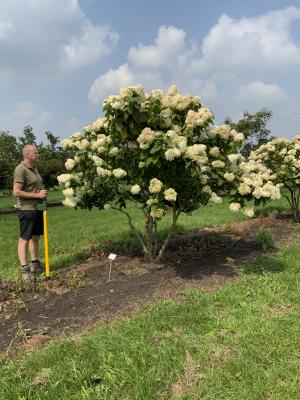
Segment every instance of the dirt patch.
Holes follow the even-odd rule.
[[[238,227],[232,233],[232,227],[222,230],[218,228],[204,229],[189,234],[177,236],[171,243],[160,269],[146,269],[142,259],[138,257],[117,257],[113,264],[112,280],[108,283],[109,262],[102,254],[95,254],[83,263],[62,270],[50,280],[38,283],[29,287],[23,287],[16,284],[0,281],[0,352],[14,352],[38,347],[51,338],[63,335],[79,335],[88,331],[101,321],[106,321],[130,314],[146,306],[152,301],[165,298],[180,298],[179,292],[186,289],[197,288],[206,291],[213,291],[228,282],[238,278],[241,263],[253,260],[262,254],[256,240],[256,231],[262,224],[262,219],[249,221],[246,228],[244,222],[237,235]],[[269,222],[264,219],[263,223],[271,231],[278,245],[295,240],[299,228],[288,219],[269,218]]]
[[[187,394],[188,391],[191,386],[195,383],[197,370],[196,365],[193,359],[189,353],[187,351],[186,357],[184,374],[183,375],[178,381],[173,384],[171,388],[172,392],[175,397],[181,397]]]
[[[298,311],[295,307],[280,305],[273,305],[271,306],[266,308],[266,312],[267,314],[272,316],[283,317],[293,313],[294,312]]]
[[[235,354],[233,350],[227,346],[222,346],[216,350],[213,354],[211,354],[205,364],[205,368],[207,369],[212,368],[231,359],[235,357]]]

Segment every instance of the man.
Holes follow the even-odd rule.
[[[42,273],[43,269],[39,260],[39,241],[40,237],[43,233],[43,215],[42,211],[37,210],[36,207],[42,200],[46,198],[48,191],[44,189],[42,179],[38,172],[36,165],[39,155],[37,147],[33,145],[25,145],[22,152],[23,160],[16,168],[14,173],[13,194],[17,199],[18,216],[20,225],[20,236],[18,244],[18,255],[22,270],[22,276],[25,281],[35,281],[35,274]],[[27,262],[27,252],[28,246],[31,257],[31,266]]]

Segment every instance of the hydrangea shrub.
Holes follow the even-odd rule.
[[[261,146],[250,154],[249,162],[263,165],[271,173],[269,178],[272,183],[283,189],[282,194],[288,201],[296,221],[299,221],[300,213],[299,209],[300,191],[300,134],[291,140],[284,138],[277,138]],[[263,195],[263,190],[257,190],[255,194],[256,199]]]
[[[103,103],[104,117],[85,127],[82,133],[78,132],[62,142],[62,147],[75,149],[77,155],[65,163],[69,173],[58,176],[59,182],[64,185],[65,206],[88,208],[96,207],[100,209],[111,207],[126,215],[130,228],[139,239],[147,260],[156,262],[160,260],[175,229],[180,212],[190,212],[207,203],[222,203],[221,193],[232,193],[239,202],[248,190],[242,190],[242,175],[239,163],[244,161],[239,151],[244,139],[243,134],[237,132],[225,124],[218,126],[213,125],[214,113],[202,105],[199,97],[180,94],[176,86],[171,86],[166,94],[161,90],[157,89],[146,95],[141,85],[121,89],[120,94],[107,97]],[[134,202],[143,214],[145,222],[145,230],[140,232],[134,224],[126,208],[127,201]],[[167,236],[161,244],[157,241],[157,225],[169,210],[172,214],[172,221]],[[230,208],[235,211],[241,208],[240,203],[233,203]]]

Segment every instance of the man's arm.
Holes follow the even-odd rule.
[[[49,190],[41,190],[38,192],[26,192],[22,190],[23,188],[23,183],[21,183],[15,182],[13,185],[13,196],[16,197],[31,199],[42,199],[46,198],[48,191]]]

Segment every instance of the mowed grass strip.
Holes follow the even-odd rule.
[[[64,207],[49,208],[47,212],[48,218],[50,265],[52,271],[65,266],[87,255],[92,246],[122,254],[126,252],[137,251],[139,247],[139,243],[129,230],[126,217],[116,210],[76,210]],[[8,215],[0,215],[0,276],[13,280],[17,279],[20,275],[17,256],[17,245],[19,233],[17,214]],[[232,213],[228,208],[229,201],[225,200],[221,205],[210,205],[200,208],[191,215],[182,214],[178,220],[178,231],[189,231],[208,226],[222,226],[233,220],[242,220],[246,218],[240,213]],[[132,204],[128,208],[134,223],[142,230],[144,224],[141,211]],[[265,211],[271,211],[275,209],[287,210],[287,201],[281,200],[269,204]],[[170,223],[171,216],[169,215],[159,223],[160,234],[162,237]],[[40,249],[42,260],[44,253],[42,239]]]
[[[237,282],[231,283],[214,293],[206,293],[196,290],[182,293],[182,302],[165,301],[157,303],[133,318],[102,326],[86,337],[52,342],[39,352],[35,351],[17,358],[2,357],[0,371],[0,398],[7,400],[51,400],[55,399],[92,400],[96,399],[149,400],[191,399],[214,400],[218,399],[235,400],[258,400],[265,399],[294,400],[299,398],[300,388],[299,360],[300,354],[300,274],[300,245],[280,249],[276,257],[264,257],[245,267],[243,277]]]

